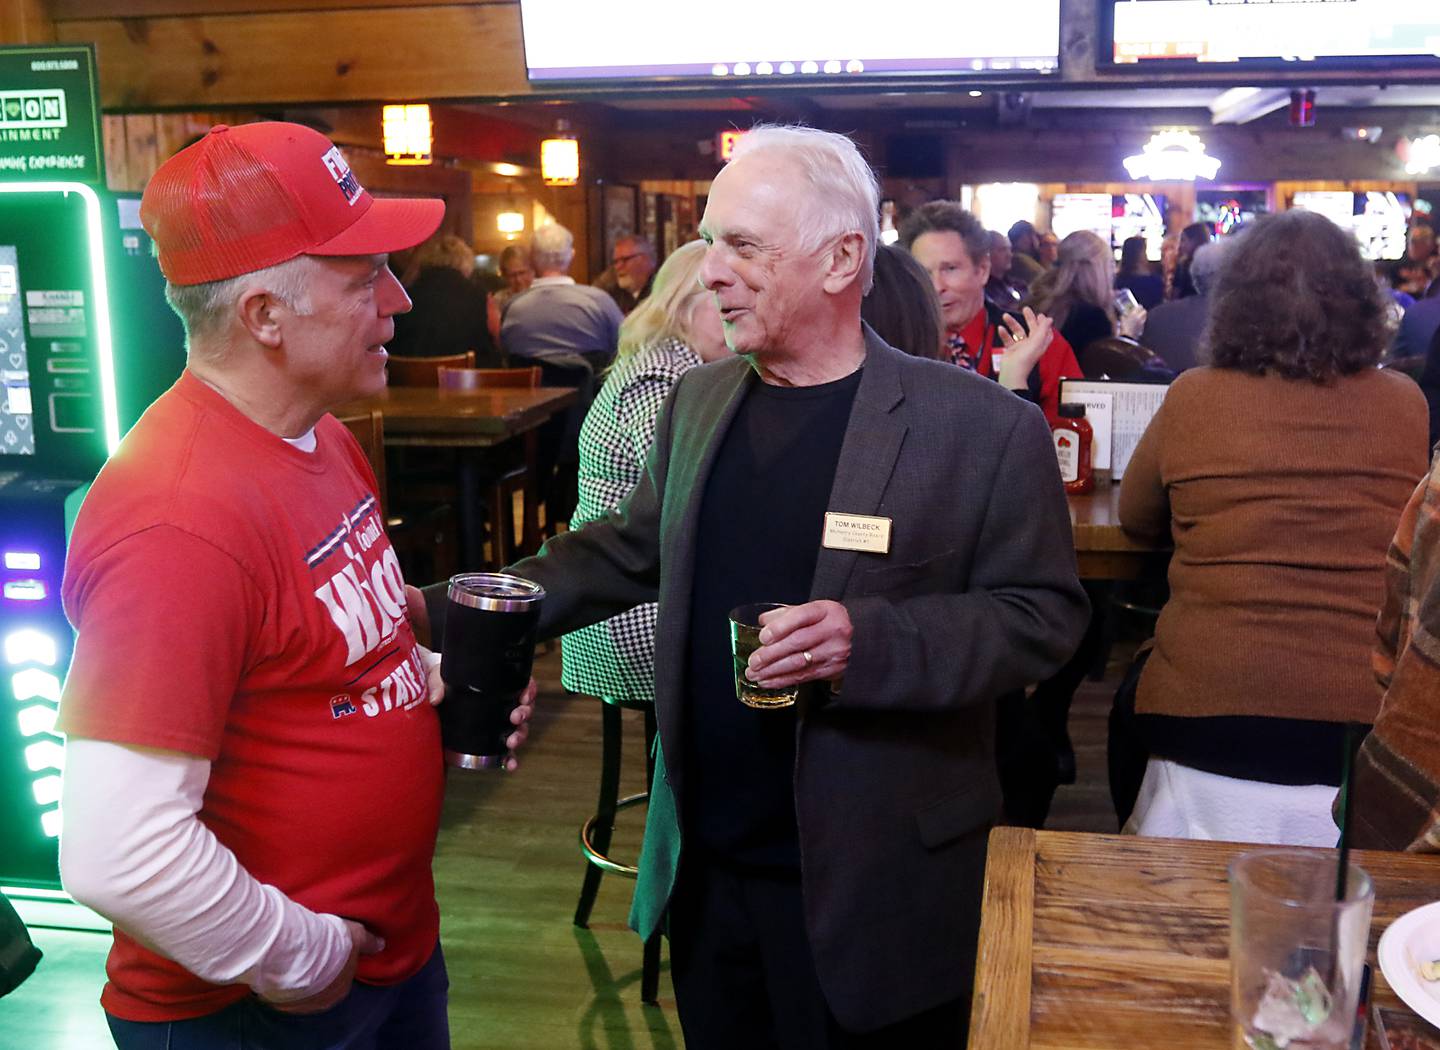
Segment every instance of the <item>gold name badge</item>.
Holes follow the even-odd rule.
[[[892,518],[826,512],[824,522],[823,546],[830,549],[847,550],[884,554],[889,552],[892,523]]]

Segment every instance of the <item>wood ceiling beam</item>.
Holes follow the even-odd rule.
[[[309,103],[420,100],[473,97],[524,96],[531,93],[524,66],[518,6],[512,3],[461,6],[441,3],[416,6],[215,16],[69,20],[56,23],[56,34],[62,42],[95,42],[99,58],[102,105],[106,110],[183,109]]]
[[[54,43],[56,39],[54,23],[46,0],[0,0],[0,43],[8,45],[29,45]]]

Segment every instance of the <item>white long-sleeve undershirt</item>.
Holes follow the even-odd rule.
[[[64,818],[60,847],[61,878],[67,892],[139,941],[204,980],[221,985],[244,983],[263,999],[281,1003],[306,998],[336,980],[352,951],[350,934],[339,916],[313,912],[251,876],[198,818],[210,773],[210,763],[202,758],[96,740],[71,738],[67,744],[62,803]]]

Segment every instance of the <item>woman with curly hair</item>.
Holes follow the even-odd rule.
[[[1337,835],[1329,811],[1341,774],[1345,723],[1373,723],[1381,696],[1369,670],[1387,548],[1409,495],[1425,471],[1425,400],[1408,377],[1375,368],[1387,343],[1386,306],[1353,237],[1319,214],[1294,210],[1263,219],[1228,246],[1211,294],[1207,367],[1192,369],[1175,381],[1129,463],[1121,486],[1120,518],[1126,530],[1152,539],[1173,538],[1169,596],[1137,680],[1135,724],[1150,752],[1129,826],[1139,834],[1332,846]],[[1119,742],[1112,733],[1112,786],[1122,818],[1135,789],[1114,782]]]

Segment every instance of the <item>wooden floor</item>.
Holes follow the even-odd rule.
[[[435,867],[450,981],[452,1035],[456,1050],[534,1050],[671,1048],[683,1045],[667,973],[662,974],[660,1006],[647,1008],[639,1003],[640,943],[624,926],[632,884],[607,875],[588,932],[570,924],[583,870],[577,844],[577,829],[593,807],[599,764],[600,714],[595,700],[566,697],[559,687],[559,648],[536,661],[542,691],[535,729],[516,775],[451,772]],[[107,935],[36,929],[33,936],[47,956],[27,983],[0,1003],[0,1050],[102,1050],[111,1046],[98,1003]],[[1070,718],[1079,766],[1078,784],[1059,789],[1048,827],[1068,830],[1115,831],[1105,783],[1104,725],[1117,674],[1114,662],[1106,682],[1082,686]],[[627,712],[624,795],[643,790],[643,746],[639,713]],[[622,815],[613,856],[633,857],[641,832],[642,808]]]

